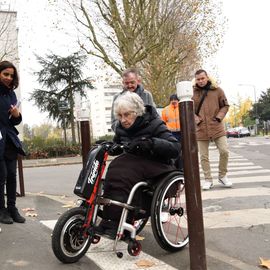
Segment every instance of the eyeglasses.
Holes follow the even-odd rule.
[[[135,115],[138,114],[134,111],[129,111],[127,112],[120,114],[121,113],[117,114],[117,118],[120,120],[124,118],[127,119],[131,118],[131,116],[135,114]]]

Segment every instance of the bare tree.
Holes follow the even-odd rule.
[[[16,19],[17,13],[12,11],[1,11],[0,9],[0,61],[4,59],[7,59],[11,61],[16,61],[18,57],[18,51],[17,36]]]
[[[216,52],[222,40],[224,20],[219,4],[212,0],[114,0],[73,0],[70,5],[85,37],[79,41],[81,47],[90,55],[97,57],[120,74],[126,67],[139,67],[142,72],[145,86],[152,92],[157,105],[166,105],[168,94],[175,91],[175,80],[183,78],[190,79],[194,69],[203,63],[204,58]]]

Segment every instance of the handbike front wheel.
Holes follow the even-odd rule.
[[[152,203],[151,210],[151,223],[154,236],[158,244],[164,249],[170,251],[176,251],[180,250],[186,246],[189,242],[187,220],[186,203],[184,183],[184,179],[182,175],[173,173],[168,175],[158,186],[155,191]]]
[[[85,236],[83,232],[83,226],[86,214],[86,209],[81,207],[77,207],[69,210],[60,216],[54,228],[52,235],[52,248],[55,255],[61,262],[66,263],[73,263],[78,261],[87,251],[91,243],[91,239],[89,235]]]

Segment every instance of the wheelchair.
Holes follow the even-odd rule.
[[[184,248],[189,243],[187,220],[184,177],[180,172],[176,171],[169,173],[158,180],[156,185],[151,184],[147,179],[136,184],[132,189],[127,200],[125,203],[103,197],[103,174],[105,169],[109,151],[113,144],[112,142],[103,142],[92,146],[89,152],[87,162],[85,166],[81,171],[73,192],[81,198],[77,206],[67,211],[60,216],[54,228],[52,235],[52,248],[55,255],[62,263],[73,263],[78,261],[87,251],[91,244],[97,244],[102,238],[94,232],[98,224],[99,217],[102,216],[102,207],[105,205],[116,205],[123,208],[121,216],[113,246],[113,250],[120,259],[124,254],[117,250],[117,242],[123,238],[125,232],[129,232],[128,243],[127,251],[132,256],[138,256],[142,248],[140,242],[136,239],[136,235],[141,232],[148,221],[150,219],[153,234],[155,239],[161,248],[171,252],[175,252]],[[133,198],[138,192],[143,196],[150,198],[150,206],[144,207],[143,205],[139,207],[132,204]],[[135,217],[132,222],[128,221],[128,216],[130,212]]]

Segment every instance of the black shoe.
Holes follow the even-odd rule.
[[[8,208],[8,211],[10,215],[14,222],[21,223],[23,223],[27,220],[22,216],[20,215],[18,210],[15,206],[14,208]]]
[[[4,209],[0,209],[0,222],[6,224],[12,224],[13,222],[13,220],[10,215],[6,208],[2,208]]]
[[[98,235],[103,235],[107,236],[111,239],[115,239],[116,237],[118,227],[118,223],[116,221],[106,220],[103,219],[100,223],[95,229],[95,233]]]
[[[105,227],[106,229],[105,224],[107,221],[105,220],[101,220],[101,221],[97,227],[95,227],[95,234],[99,235],[103,235],[105,231]]]

